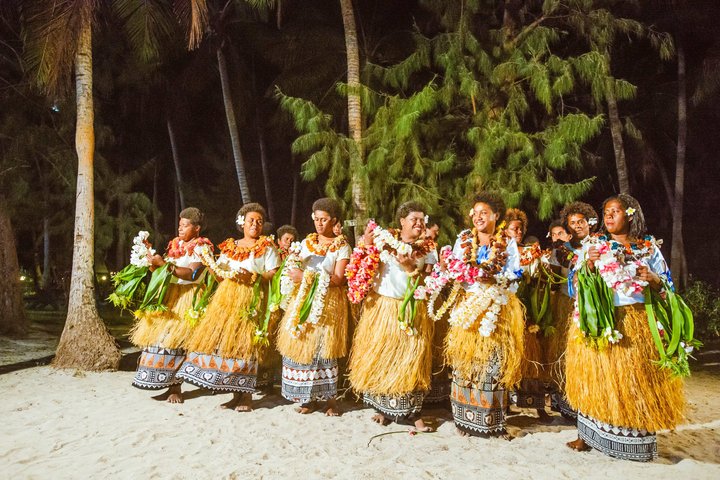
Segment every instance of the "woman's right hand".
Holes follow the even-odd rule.
[[[241,267],[236,277],[237,280],[241,283],[249,284],[252,283],[253,277],[253,273]]]
[[[295,284],[300,283],[303,277],[303,270],[298,269],[294,268],[289,270],[288,275],[293,281]]]

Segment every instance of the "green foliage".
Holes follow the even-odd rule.
[[[720,337],[720,292],[709,284],[705,282],[697,280],[691,280],[688,287],[682,294],[685,301],[690,308],[693,314],[695,322],[695,326],[698,338],[710,340],[710,339]]]

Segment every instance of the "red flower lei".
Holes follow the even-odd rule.
[[[212,252],[214,248],[212,242],[208,239],[204,237],[197,237],[187,242],[182,241],[178,236],[168,243],[165,256],[168,258],[176,259],[184,256],[193,254],[195,248],[204,245],[210,246],[209,247]]]
[[[222,242],[218,247],[223,255],[231,259],[240,262],[248,258],[253,252],[255,258],[261,257],[269,246],[274,246],[274,243],[271,237],[265,236],[261,236],[256,241],[254,245],[250,247],[242,247],[237,245],[235,239],[229,238]]]
[[[326,256],[328,252],[335,252],[348,243],[344,235],[340,235],[334,239],[331,243],[325,244],[320,244],[319,239],[319,235],[316,233],[307,235],[306,240],[306,244],[309,251],[314,254],[320,256]]]

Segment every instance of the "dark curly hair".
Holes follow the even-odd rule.
[[[598,214],[592,206],[584,202],[577,201],[566,205],[560,212],[560,220],[565,228],[569,230],[568,220],[571,215],[579,214],[583,215],[588,223],[591,218],[598,219]],[[590,231],[593,232],[599,227],[597,223],[594,225],[590,225]]]
[[[242,206],[237,213],[236,218],[241,215],[244,216],[251,212],[255,212],[260,214],[263,218],[263,222],[267,218],[267,214],[265,208],[257,202],[252,202]],[[243,228],[239,225],[236,224],[239,231],[243,233]]]
[[[613,200],[617,200],[625,210],[632,207],[635,211],[632,215],[626,217],[630,226],[628,234],[630,238],[639,239],[645,235],[646,231],[646,224],[643,211],[638,201],[630,195],[621,193],[610,197],[605,200],[602,205],[603,214],[607,203]],[[603,230],[606,231],[605,226],[603,221]]]
[[[313,203],[312,208],[312,212],[319,211],[323,211],[328,213],[331,218],[335,218],[336,220],[340,220],[341,216],[341,208],[339,202],[336,200],[328,197],[324,197],[317,200]]]
[[[202,229],[205,224],[204,219],[205,221],[204,215],[200,209],[193,207],[188,207],[181,211],[178,218],[189,220],[193,225],[198,226]]]
[[[548,234],[551,234],[553,229],[557,227],[561,227],[566,233],[570,233],[568,231],[568,227],[560,220],[559,219],[555,219],[549,224],[548,229]]]
[[[473,197],[471,207],[478,203],[484,203],[488,205],[494,213],[498,216],[497,221],[498,225],[504,219],[506,207],[504,201],[499,195],[489,192],[480,192]]]
[[[528,219],[527,214],[523,211],[517,208],[509,208],[505,213],[504,219],[508,225],[512,221],[521,221],[522,236],[524,237],[527,232],[528,223]]]
[[[299,239],[299,234],[297,230],[294,226],[286,224],[286,225],[281,226],[277,231],[277,238],[278,240],[282,238],[282,236],[288,233],[292,234],[296,240]]]
[[[401,219],[407,217],[410,213],[417,212],[425,213],[425,208],[420,202],[414,201],[408,201],[403,203],[397,208],[396,213],[396,219],[399,225]]]

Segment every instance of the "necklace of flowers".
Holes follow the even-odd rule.
[[[306,242],[308,250],[312,253],[319,256],[326,256],[328,252],[334,252],[338,250],[342,247],[347,244],[346,236],[342,235],[337,236],[331,243],[320,243],[319,238],[319,234],[313,233],[306,236]]]
[[[210,240],[204,237],[196,237],[191,240],[186,242],[177,237],[168,243],[165,256],[171,259],[177,259],[187,255],[192,255],[196,246],[208,245],[211,250],[213,248],[212,243]]]
[[[304,331],[310,326],[316,325],[319,321],[325,306],[325,301],[330,281],[330,276],[326,271],[322,269],[318,271],[311,269],[306,269],[303,274],[303,278],[296,296],[290,319],[290,323],[287,327],[291,334],[295,338],[299,338]]]
[[[302,262],[300,255],[302,247],[300,242],[293,242],[288,249],[288,254],[284,261],[283,267],[280,273],[279,287],[281,298],[277,308],[287,310],[290,299],[295,289],[296,285],[292,279],[288,274],[291,269],[302,269]]]
[[[260,236],[252,246],[246,247],[239,246],[233,238],[229,238],[217,246],[219,247],[221,253],[230,259],[240,262],[245,260],[254,254],[254,258],[258,258],[264,255],[266,249],[274,244],[272,238],[265,236]]]
[[[536,260],[547,254],[547,252],[543,251],[538,243],[531,244],[533,245],[520,248],[520,266],[527,266],[531,264]]]
[[[594,262],[596,270],[601,276],[609,288],[625,296],[631,296],[635,294],[641,294],[648,283],[637,278],[637,268],[644,265],[645,260],[651,256],[659,244],[652,236],[646,236],[643,240],[631,243],[627,245],[604,236],[598,236],[586,237],[587,241],[582,241],[586,244],[597,247],[600,258]]]

